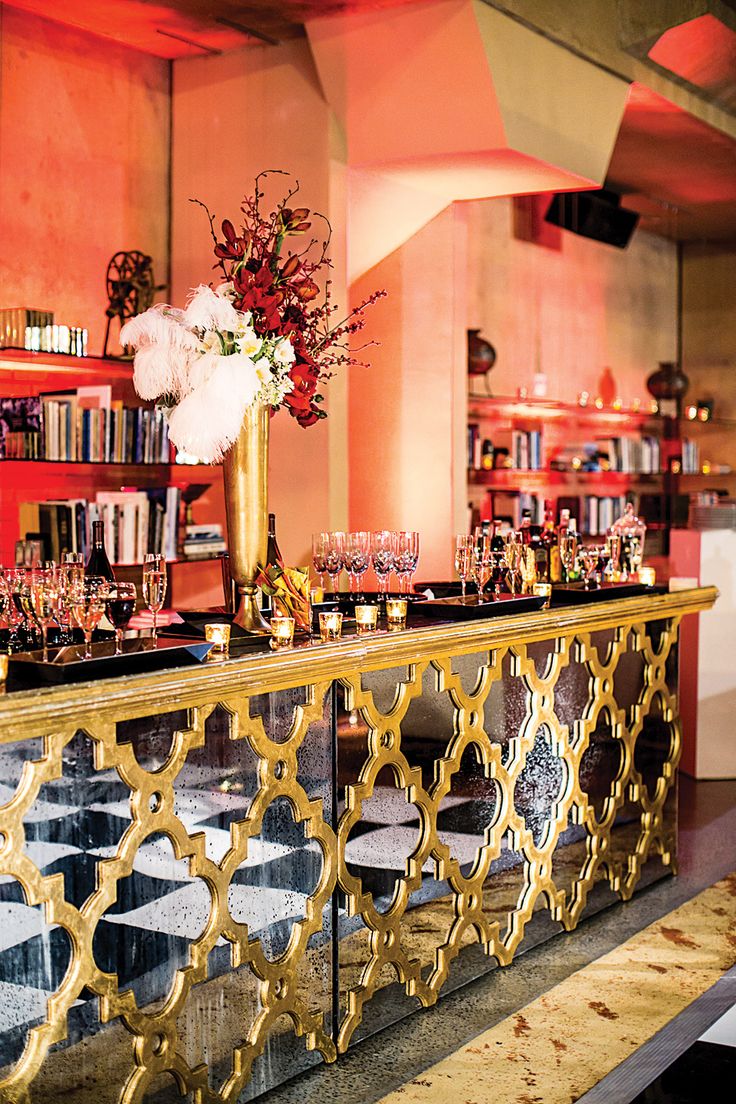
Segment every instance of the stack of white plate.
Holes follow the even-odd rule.
[[[725,499],[714,505],[699,505],[691,503],[689,513],[689,527],[698,530],[729,529],[736,529],[736,500],[730,499]]]

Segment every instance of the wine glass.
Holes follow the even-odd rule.
[[[643,539],[637,535],[633,535],[628,538],[629,547],[628,550],[628,556],[632,574],[637,574],[642,563],[643,557]]]
[[[343,563],[349,575],[349,586],[351,595],[358,594],[358,584],[370,565],[371,535],[368,531],[356,531],[347,533],[345,542]]]
[[[522,593],[527,594],[532,593],[533,587],[537,580],[537,567],[533,548],[527,545],[522,547],[520,559],[520,569],[522,584]]]
[[[109,586],[108,581],[98,576],[85,577],[84,583],[73,592],[70,603],[73,620],[84,633],[85,649],[83,657],[86,661],[92,657],[91,646],[92,633],[99,623],[105,611],[105,605]]]
[[[478,591],[478,601],[483,601],[483,592],[490,579],[493,565],[493,551],[491,547],[491,536],[487,533],[480,533],[474,538],[473,547],[473,578]]]
[[[417,567],[419,555],[419,534],[415,531],[398,531],[397,535],[395,571],[399,581],[399,587],[400,593],[407,594],[411,592],[412,582]]]
[[[512,596],[516,597],[517,581],[521,584],[521,559],[524,548],[520,533],[512,531],[509,535],[506,540],[504,551],[504,560],[508,573]]]
[[[328,539],[325,548],[325,569],[330,579],[333,594],[338,594],[339,578],[343,565],[345,534],[342,530],[325,534]]]
[[[312,560],[314,568],[319,576],[320,586],[324,591],[324,576],[327,572],[326,559],[330,536],[329,532],[321,532],[313,535],[312,540]]]
[[[455,557],[454,562],[455,570],[461,582],[461,594],[463,601],[466,596],[466,585],[468,577],[472,576],[473,560],[473,538],[465,534],[460,534],[456,536],[455,545]]]
[[[154,648],[157,640],[157,616],[163,606],[167,587],[166,563],[164,555],[153,553],[145,556],[143,568],[142,587],[143,598],[153,618],[152,639]]]
[[[58,620],[60,601],[61,596],[57,582],[53,575],[45,572],[33,576],[31,582],[31,599],[33,611],[37,620],[41,627],[43,652],[42,657],[44,662],[48,662],[48,630],[51,623]]]
[[[390,576],[395,567],[396,553],[396,534],[389,530],[382,530],[373,532],[371,544],[371,557],[374,572],[378,581],[379,594],[385,597],[388,593]]]
[[[621,535],[609,528],[606,538],[606,546],[608,554],[608,560],[607,571],[610,581],[616,581],[620,576]]]
[[[596,575],[598,564],[598,546],[585,546],[581,545],[578,550],[577,556],[585,574],[584,586],[586,590],[598,589],[598,582]]]
[[[108,596],[106,607],[108,617],[115,629],[115,655],[122,654],[123,633],[135,611],[137,594],[135,585],[131,583],[114,582],[111,586]]]

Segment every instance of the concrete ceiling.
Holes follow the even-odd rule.
[[[642,212],[642,226],[680,240],[736,240],[736,142],[650,91],[643,84],[632,84],[606,180],[625,194],[627,204]],[[341,13],[367,13],[414,4],[422,0],[171,0],[5,0],[11,6],[100,35],[162,58],[174,59],[214,54],[250,45],[263,49],[282,40],[304,36],[304,22]],[[736,37],[731,0],[671,0],[648,7],[619,0],[621,12],[649,13],[649,24],[635,33],[641,36],[636,52],[651,63],[653,71],[667,72],[731,112],[736,113]]]

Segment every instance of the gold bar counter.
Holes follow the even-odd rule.
[[[680,617],[712,606],[716,589],[706,587],[479,621],[438,625],[234,658],[193,668],[5,694],[0,702],[0,1101],[93,1104],[242,1103],[322,1059],[330,1062],[356,1041],[534,945],[676,868],[676,774],[681,738],[677,706],[677,642]]]

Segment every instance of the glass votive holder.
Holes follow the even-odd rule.
[[[229,647],[231,628],[230,624],[226,623],[210,623],[205,625],[205,639],[212,644],[211,652],[224,654],[229,651]]]
[[[652,567],[643,566],[639,568],[638,575],[639,582],[647,586],[654,586],[656,582],[656,570]]]
[[[360,635],[376,632],[378,619],[378,607],[374,605],[359,605],[355,605],[356,632]]]
[[[544,603],[542,608],[548,609],[550,606],[552,591],[552,584],[547,582],[538,582],[533,584],[533,592],[535,596],[539,596],[545,598]]]
[[[403,598],[386,600],[386,618],[388,626],[395,628],[402,628],[406,625],[408,602]]]
[[[295,621],[294,617],[282,616],[273,617],[270,623],[271,631],[271,648],[275,649],[293,647]]]
[[[320,641],[327,642],[341,639],[343,614],[338,611],[324,611],[319,613],[319,619]]]

